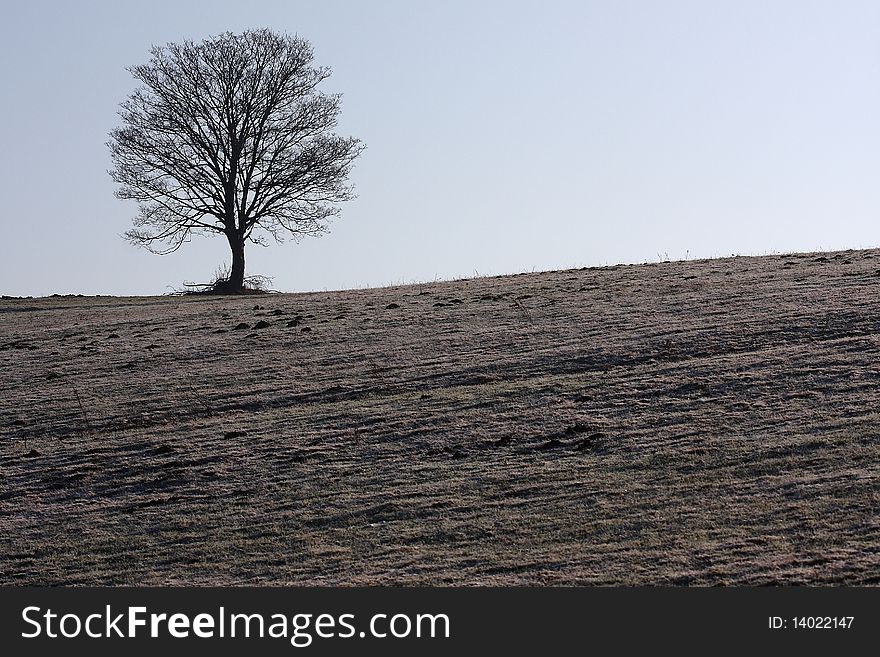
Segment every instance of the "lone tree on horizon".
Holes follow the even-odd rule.
[[[319,92],[316,87],[332,73],[329,68],[313,66],[313,47],[303,39],[262,29],[235,34],[229,32],[201,41],[152,47],[150,63],[127,68],[142,85],[123,102],[119,113],[124,125],[111,132],[109,144],[114,167],[109,173],[119,186],[115,196],[136,201],[140,210],[125,238],[160,255],[176,251],[194,233],[221,233],[227,238],[233,256],[229,278],[214,287],[218,292],[241,292],[245,278],[245,242],[268,245],[268,235],[280,243],[290,234],[296,239],[325,232],[329,219],[340,211],[335,204],[354,197],[346,181],[354,160],[364,148],[360,140],[334,134],[342,96]]]

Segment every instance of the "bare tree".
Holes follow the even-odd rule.
[[[353,162],[364,148],[359,140],[334,134],[342,96],[320,93],[316,87],[331,74],[328,68],[313,66],[313,51],[308,41],[262,29],[237,34],[227,33],[197,43],[189,41],[152,48],[150,63],[128,69],[141,84],[120,107],[123,126],[111,131],[109,144],[114,167],[109,173],[118,185],[116,196],[137,201],[140,210],[126,238],[159,254],[175,251],[195,233],[221,233],[227,238],[232,254],[231,272],[222,290],[239,293],[244,283],[246,241],[266,245],[268,235],[280,242],[287,236],[299,237],[324,233],[329,219],[340,211],[335,204],[353,198],[346,180]]]

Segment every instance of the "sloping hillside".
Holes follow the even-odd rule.
[[[253,297],[53,298],[0,301],[0,582],[7,584],[559,584],[880,583],[880,250],[756,257],[563,271],[369,290]]]

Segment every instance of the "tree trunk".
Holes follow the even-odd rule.
[[[232,253],[232,265],[228,285],[229,292],[234,293],[241,293],[244,283],[245,259],[244,254],[244,240],[237,236],[229,236],[229,242]]]

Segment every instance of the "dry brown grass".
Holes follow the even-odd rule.
[[[0,582],[7,584],[653,584],[880,583],[878,480],[880,469],[880,251],[755,257],[555,272],[371,290],[261,297],[59,298],[0,301]]]

